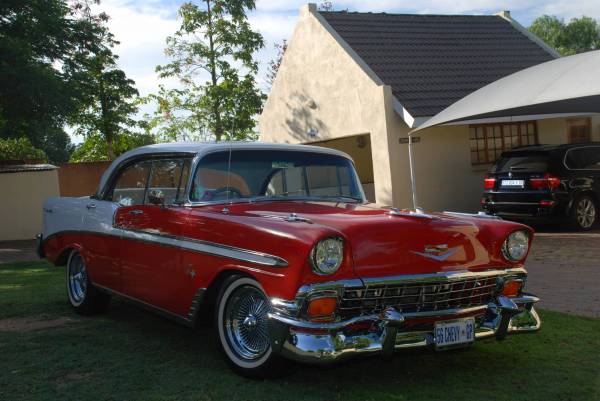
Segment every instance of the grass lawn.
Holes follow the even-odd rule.
[[[469,350],[440,353],[425,351],[398,353],[392,361],[385,362],[376,357],[358,360],[328,368],[294,365],[291,374],[283,379],[271,381],[252,381],[241,378],[232,373],[216,349],[211,328],[206,326],[191,330],[117,300],[106,314],[91,318],[81,318],[72,313],[66,299],[63,268],[54,268],[43,261],[0,265],[0,331],[0,367],[0,400],[253,400],[584,400],[600,400],[600,320],[542,311],[543,329],[536,335],[513,336],[501,343],[491,341],[478,343]],[[49,320],[55,327],[34,327],[40,320]]]

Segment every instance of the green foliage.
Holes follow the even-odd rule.
[[[93,161],[110,160],[107,142],[103,136],[99,134],[88,135],[83,142],[76,147],[71,156],[70,162],[86,162]],[[114,155],[115,157],[127,151],[138,147],[155,143],[153,136],[142,134],[121,134],[116,137],[113,146]]]
[[[47,157],[43,150],[34,147],[28,138],[22,137],[23,138],[5,139],[0,138],[0,160],[34,160],[47,161]]]
[[[65,63],[65,69],[77,84],[79,95],[82,101],[79,111],[71,121],[76,127],[77,134],[92,138],[92,143],[102,137],[106,143],[106,150],[109,159],[114,159],[117,153],[116,144],[120,136],[126,136],[130,134],[129,128],[136,125],[131,116],[138,111],[134,101],[138,94],[134,81],[128,78],[123,70],[118,68],[117,63],[118,56],[113,53],[112,48],[118,43],[105,25],[109,17],[103,13],[96,15],[92,14],[89,2],[83,2],[76,7],[77,23],[88,35],[82,39],[72,56]]]
[[[600,26],[595,19],[585,16],[578,18],[571,19],[566,25],[563,20],[553,16],[545,15],[536,19],[529,28],[530,31],[539,37],[552,47],[556,49],[560,54],[565,56],[600,49]]]
[[[156,67],[160,78],[178,77],[183,88],[177,89],[167,89],[161,85],[159,92],[148,97],[146,101],[155,101],[159,106],[146,125],[146,130],[157,131],[160,139],[214,139],[218,141],[224,139],[238,140],[255,138],[255,117],[261,110],[266,96],[258,89],[255,80],[258,67],[253,54],[264,45],[262,36],[252,30],[247,20],[246,12],[255,8],[255,0],[203,0],[201,6],[191,3],[184,3],[178,12],[182,21],[179,30],[167,40],[166,54],[172,61],[166,65]]]
[[[68,76],[56,68],[54,64],[61,64],[69,56],[82,32],[75,30],[71,16],[71,10],[63,0],[8,0],[0,2],[0,138],[16,138],[27,137],[33,145],[46,151],[52,162],[59,162],[67,160],[69,155],[69,136],[62,130],[68,116],[75,112],[77,105],[76,92]],[[61,146],[52,148],[53,142],[57,142]]]

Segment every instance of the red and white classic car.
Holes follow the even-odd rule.
[[[367,203],[351,159],[344,153],[320,147],[250,143],[184,144],[150,145],[128,152],[116,159],[102,177],[97,192],[88,198],[51,198],[44,205],[44,232],[38,236],[40,255],[57,265],[66,265],[67,296],[75,311],[86,315],[105,309],[112,295],[123,296],[192,326],[202,311],[214,310],[215,329],[224,355],[235,370],[249,376],[270,375],[283,357],[305,362],[330,362],[356,355],[379,354],[387,356],[400,349],[431,346],[441,350],[468,345],[483,338],[503,339],[507,334],[537,331],[541,322],[533,306],[539,299],[523,292],[526,275],[523,265],[534,233],[527,226],[477,215],[400,210]]]

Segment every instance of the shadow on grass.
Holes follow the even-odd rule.
[[[480,342],[468,350],[439,353],[425,350],[397,353],[392,361],[385,362],[377,357],[363,358],[324,368],[294,364],[285,378],[268,381],[250,381],[237,376],[231,372],[217,349],[211,326],[206,323],[193,330],[139,309],[128,303],[117,300],[105,314],[90,318],[78,318],[77,325],[26,333],[0,333],[0,360],[3,372],[0,376],[0,395],[4,392],[12,400],[90,399],[185,400],[439,400],[587,400],[598,399],[600,376],[600,321],[543,311],[544,327],[540,334],[511,337],[500,343],[493,341]],[[59,315],[72,316],[61,290],[60,298],[53,300],[63,305]],[[47,286],[62,286],[62,274],[48,279]],[[0,294],[0,307],[4,307],[4,296]]]

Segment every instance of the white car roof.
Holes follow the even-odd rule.
[[[97,190],[99,195],[109,179],[117,168],[124,162],[132,158],[137,158],[146,155],[175,154],[186,153],[199,156],[203,154],[232,149],[233,150],[271,150],[312,152],[340,156],[352,160],[350,156],[343,152],[334,149],[317,146],[288,144],[280,144],[260,142],[245,142],[240,141],[236,142],[186,142],[164,143],[143,146],[126,152],[114,160],[101,177]]]

